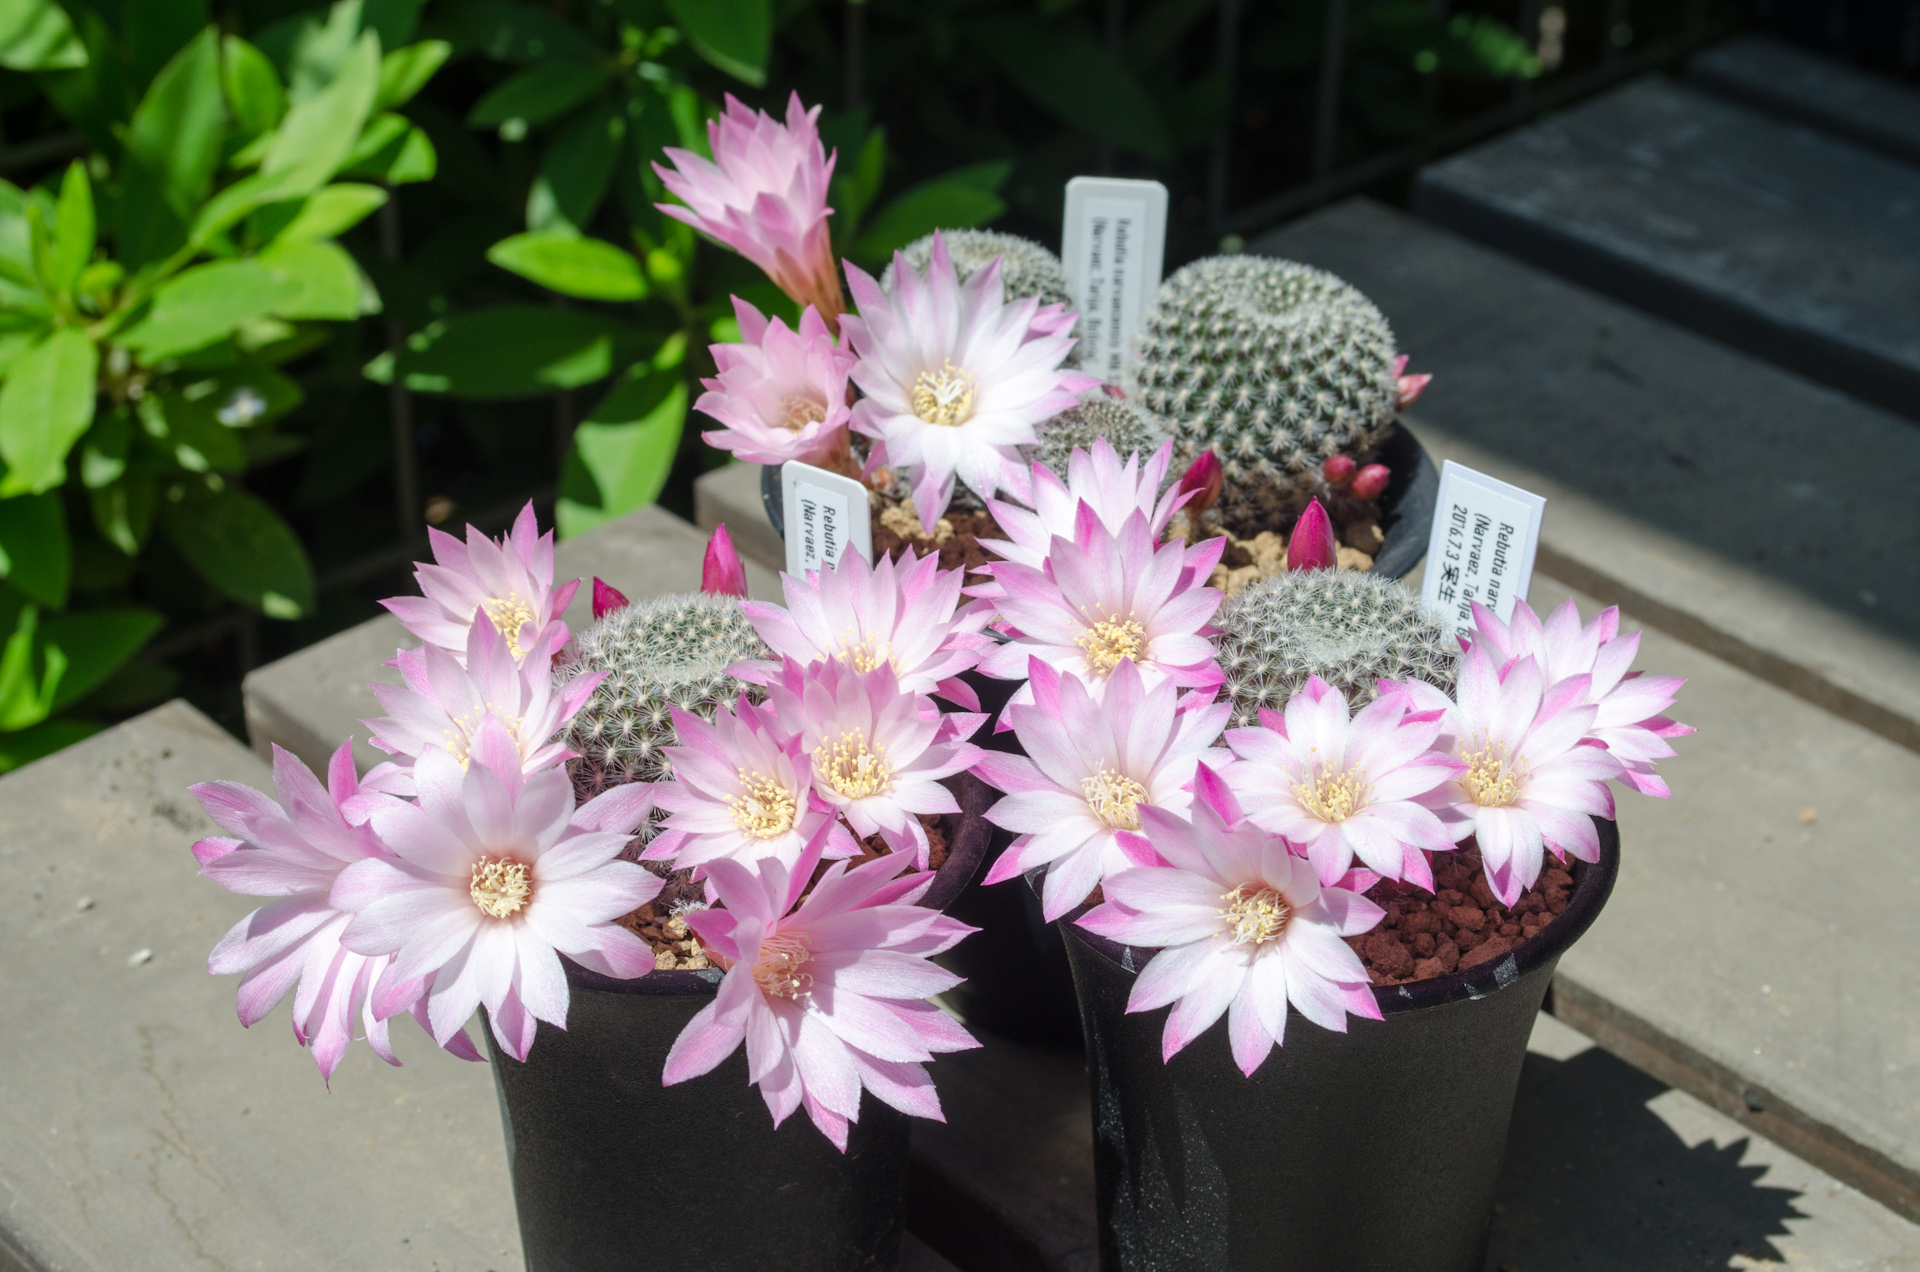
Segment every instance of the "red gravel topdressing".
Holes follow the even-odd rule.
[[[1382,879],[1365,895],[1388,912],[1373,931],[1346,940],[1364,962],[1374,985],[1396,985],[1435,977],[1497,959],[1543,928],[1566,908],[1573,884],[1570,872],[1551,860],[1534,887],[1523,894],[1511,909],[1500,906],[1487,887],[1477,847],[1470,842],[1461,849],[1434,858],[1435,895],[1407,884]]]

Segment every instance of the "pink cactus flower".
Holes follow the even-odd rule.
[[[936,693],[971,710],[978,710],[977,696],[958,677],[976,664],[991,638],[981,632],[990,614],[978,606],[959,608],[963,570],[940,571],[936,555],[918,556],[907,550],[897,563],[886,555],[871,567],[856,553],[848,553],[834,570],[811,572],[802,580],[783,573],[781,580],[786,606],[747,600],[742,608],[776,658],[790,658],[802,664],[836,659],[863,673],[882,664],[891,666],[904,693]],[[770,685],[779,681],[781,663],[761,661],[741,664],[730,672],[750,683]]]
[[[679,745],[664,749],[672,765],[673,779],[654,785],[656,805],[670,813],[642,856],[646,860],[672,861],[677,868],[706,868],[714,861],[733,857],[750,862],[770,856],[792,865],[818,829],[834,823],[836,809],[816,794],[811,759],[798,732],[783,728],[771,709],[754,705],[743,694],[734,709],[720,708],[711,724],[675,706],[672,713]],[[844,829],[835,829],[828,856],[853,856],[858,847]]]
[[[1291,571],[1337,568],[1337,546],[1330,519],[1316,497],[1312,498],[1298,519],[1287,545],[1287,569]]]
[[[1356,892],[1322,886],[1307,862],[1294,856],[1284,840],[1243,819],[1232,795],[1208,766],[1199,766],[1190,820],[1156,807],[1144,807],[1136,854],[1156,853],[1165,862],[1115,873],[1104,884],[1106,900],[1077,921],[1090,931],[1129,945],[1160,948],[1136,979],[1126,1010],[1137,1013],[1173,1003],[1163,1031],[1163,1059],[1169,1059],[1226,1014],[1234,1062],[1250,1077],[1283,1040],[1289,1005],[1323,1028],[1345,1033],[1348,1015],[1382,1019],[1363,964],[1342,938],[1370,931],[1385,912]]]
[[[1157,546],[1145,514],[1135,511],[1117,534],[1109,534],[1086,503],[1081,503],[1075,541],[1055,537],[1044,570],[1004,562],[993,565],[993,579],[1005,590],[997,602],[1000,616],[1015,629],[1018,638],[988,655],[981,667],[986,674],[1007,680],[1027,676],[1030,654],[1087,682],[1097,700],[1113,670],[1123,662],[1134,662],[1149,687],[1164,679],[1186,688],[1211,688],[1223,680],[1204,631],[1222,599],[1221,591],[1203,585],[1226,542],[1217,536],[1192,549],[1177,541]],[[1032,701],[1030,689],[1022,688],[1012,701]]]
[[[849,1124],[857,1120],[862,1088],[907,1115],[945,1121],[925,1063],[935,1055],[980,1045],[928,998],[955,986],[961,979],[928,961],[975,929],[915,904],[933,880],[929,872],[899,877],[909,858],[890,853],[853,869],[837,861],[808,890],[826,842],[818,833],[794,863],[715,861],[709,881],[723,908],[691,911],[682,916],[726,972],[715,998],[685,1026],[667,1057],[662,1080],[670,1086],[710,1072],[745,1042],[751,1081],[758,1086],[777,1127],[798,1107],[844,1153]]]
[[[1220,496],[1224,481],[1224,471],[1217,453],[1211,449],[1201,452],[1178,481],[1177,493],[1187,497],[1186,509],[1190,522],[1197,524],[1197,518],[1213,506]]]
[[[607,614],[627,607],[631,603],[624,594],[596,576],[592,580],[592,617],[595,623]]]
[[[710,538],[703,560],[701,592],[713,595],[727,595],[745,598],[748,593],[744,563],[735,549],[726,525],[718,525]]]
[[[1434,377],[1430,374],[1404,374],[1409,359],[1408,355],[1399,355],[1396,360],[1395,370],[1397,397],[1397,409],[1404,410],[1413,404],[1424,391]]]
[[[436,563],[417,563],[415,577],[423,595],[388,599],[381,602],[415,636],[464,660],[470,626],[476,613],[484,613],[499,629],[516,661],[523,661],[548,626],[558,627],[558,637],[547,645],[555,650],[569,638],[561,616],[579,585],[578,579],[554,586],[553,533],[539,534],[532,503],[527,503],[504,540],[491,541],[469,524],[465,543],[432,527],[427,531]]]
[[[1465,769],[1441,790],[1457,836],[1476,835],[1490,888],[1509,907],[1540,877],[1544,851],[1592,862],[1599,859],[1599,839],[1592,818],[1614,816],[1613,798],[1606,782],[1623,774],[1623,764],[1591,733],[1599,711],[1590,702],[1592,676],[1582,673],[1546,685],[1539,662],[1528,656],[1501,663],[1487,644],[1475,644],[1462,659],[1454,706],[1443,725],[1443,742]],[[1424,690],[1412,692],[1416,709],[1423,705]]]
[[[997,883],[1040,866],[1048,867],[1042,895],[1044,917],[1051,921],[1081,903],[1101,880],[1141,862],[1126,853],[1120,832],[1137,831],[1147,806],[1183,813],[1191,803],[1190,788],[1199,760],[1207,754],[1224,763],[1226,754],[1208,751],[1230,714],[1230,704],[1207,704],[1210,694],[1189,695],[1183,704],[1172,681],[1162,680],[1150,690],[1132,662],[1122,661],[1107,679],[1105,699],[1097,702],[1081,679],[1060,674],[1036,657],[1031,663],[1032,704],[1009,706],[1008,714],[1025,756],[986,751],[975,766],[975,775],[1008,794],[987,812],[988,820],[1019,835],[991,868],[984,882]]]
[[[551,645],[565,630],[551,626],[540,634],[524,665],[516,663],[503,637],[489,620],[479,615],[470,627],[464,666],[448,652],[433,645],[403,652],[396,660],[407,683],[399,687],[375,682],[369,686],[389,715],[361,721],[370,729],[373,746],[401,758],[375,766],[362,784],[363,792],[410,797],[416,793],[413,770],[419,756],[430,750],[447,752],[465,766],[481,721],[496,720],[514,742],[523,771],[529,773],[561,764],[574,756],[556,736],[607,674],[604,670],[577,676],[556,691],[551,672]],[[362,796],[349,812],[376,805]]]
[[[1665,739],[1692,734],[1696,730],[1664,715],[1685,682],[1681,677],[1646,675],[1629,670],[1638,650],[1640,633],[1619,634],[1619,607],[1609,607],[1583,628],[1575,602],[1569,597],[1543,624],[1525,602],[1517,602],[1511,620],[1503,623],[1496,615],[1475,603],[1476,639],[1491,649],[1499,662],[1529,656],[1538,662],[1548,685],[1578,673],[1592,677],[1587,702],[1598,710],[1590,732],[1625,766],[1619,781],[1644,795],[1666,798],[1672,794],[1666,782],[1654,773],[1654,761],[1676,754]]]
[[[902,692],[896,675],[886,662],[862,673],[835,659],[805,666],[787,659],[781,684],[771,691],[770,702],[784,727],[799,733],[802,750],[809,754],[815,795],[838,812],[861,838],[879,834],[893,852],[912,853],[918,869],[928,868],[930,845],[919,814],[958,813],[959,805],[940,780],[973,767],[982,751],[965,741],[984,721],[984,716],[959,713],[940,714],[928,699]]]
[[[653,165],[668,191],[686,205],[658,204],[656,208],[706,234],[759,266],[796,304],[813,306],[829,322],[846,309],[829,236],[827,196],[837,155],[825,155],[817,127],[819,108],[804,109],[796,92],[790,96],[784,126],[764,112],[754,112],[727,93],[724,112],[707,124],[712,162],[681,148],[664,149],[674,168]]]
[[[792,460],[824,466],[846,452],[851,411],[847,403],[849,374],[854,356],[837,345],[820,313],[810,306],[802,312],[797,333],[778,317],[769,320],[750,304],[734,296],[733,301],[743,343],[711,345],[718,375],[701,381],[706,389],[694,407],[727,427],[701,434],[706,443],[747,462],[776,465]]]
[[[342,809],[358,792],[350,742],[332,755],[326,789],[297,757],[273,747],[275,800],[246,786],[220,780],[191,788],[210,818],[237,838],[208,837],[192,845],[203,875],[235,893],[276,898],[239,921],[216,945],[209,958],[209,973],[242,975],[236,1004],[242,1025],[251,1027],[292,990],[295,1040],[309,1048],[323,1078],[329,1081],[349,1046],[356,1016],[368,1045],[389,1064],[400,1064],[389,1043],[387,1020],[373,1011],[376,992],[399,990],[406,1008],[424,1012],[424,985],[396,986],[391,957],[365,955],[343,947],[341,939],[353,916],[328,900],[339,874],[357,862],[386,858],[389,852],[369,827],[350,823]],[[462,1031],[452,1030],[439,1039],[447,1050],[472,1061],[482,1058]]]
[[[355,913],[341,940],[348,949],[370,956],[393,955],[395,980],[429,983],[425,1023],[443,1046],[483,1004],[501,1050],[524,1061],[540,1020],[564,1029],[570,994],[559,954],[604,975],[630,979],[653,969],[654,957],[646,943],[614,921],[656,896],[662,880],[633,862],[616,860],[650,810],[651,790],[640,784],[617,787],[576,809],[572,785],[559,767],[523,774],[519,750],[503,725],[489,717],[476,732],[466,766],[442,749],[424,752],[414,766],[420,802],[393,801],[374,810],[370,824],[395,856],[364,859],[343,870],[332,887],[331,904]],[[387,1016],[398,1005],[375,995],[375,1015]]]
[[[842,329],[859,357],[851,376],[865,396],[853,409],[853,429],[883,443],[888,462],[911,475],[915,507],[928,534],[949,504],[956,476],[983,498],[1005,488],[1024,500],[1029,479],[1017,447],[1035,443],[1035,425],[1074,405],[1077,394],[1100,383],[1096,378],[1060,367],[1074,340],[1066,335],[1034,336],[1030,328],[1039,303],[1033,298],[1005,304],[998,260],[960,284],[942,238],[936,233],[930,266],[924,277],[896,253],[892,295],[856,266],[846,267],[859,314],[842,320]]]
[[[1408,880],[1432,892],[1433,882],[1426,852],[1453,849],[1456,838],[1423,801],[1465,770],[1464,764],[1434,749],[1442,729],[1440,712],[1414,713],[1406,696],[1385,693],[1351,716],[1345,696],[1315,675],[1279,711],[1262,711],[1260,727],[1229,730],[1225,738],[1237,761],[1220,772],[1253,823],[1285,838],[1311,862],[1322,885],[1334,886],[1358,860],[1381,877]]]

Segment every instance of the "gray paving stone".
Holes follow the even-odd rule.
[[[1655,313],[1907,415],[1920,417],[1920,215],[1920,170],[1808,128],[1796,127],[1661,77],[1651,77],[1422,170],[1415,200],[1421,215]]]
[[[366,683],[373,679],[398,684],[398,672],[383,665],[400,646],[417,644],[391,615],[382,615],[248,674],[243,687],[249,737],[258,753],[269,754],[269,744],[282,745],[319,770],[332,750],[350,735],[356,738],[355,759],[363,771],[384,757],[367,743],[361,719],[383,714]],[[706,535],[659,507],[647,507],[556,547],[556,577],[601,577],[632,599],[699,589]],[[752,559],[746,559],[749,592],[755,597],[779,599],[778,577]],[[582,586],[564,617],[572,630],[582,631],[591,619],[590,582]]]
[[[1452,456],[1548,495],[1540,568],[1634,609],[1642,619],[1920,750],[1920,524],[1911,493],[1920,483],[1920,433],[1910,423],[1592,293],[1376,203],[1352,199],[1261,239],[1253,248],[1316,264],[1350,280],[1382,305],[1414,367],[1436,377],[1409,417],[1438,459]]]
[[[777,572],[785,568],[784,543],[767,517],[761,495],[761,464],[733,463],[702,475],[695,483],[695,523],[701,531],[709,533],[720,524],[726,524],[738,550],[745,559],[758,562]]]
[[[441,1055],[408,1019],[393,1035],[405,1068],[391,1069],[357,1044],[326,1089],[308,1055],[289,1040],[285,1006],[248,1031],[234,1019],[234,979],[206,975],[207,951],[253,904],[198,878],[187,845],[212,829],[185,788],[215,777],[268,785],[263,764],[195,710],[176,701],[0,780],[0,872],[13,882],[0,921],[4,1045],[0,1045],[0,1262],[35,1272],[110,1272],[224,1269],[427,1269],[507,1272],[522,1265],[495,1095],[487,1068]]]
[[[1896,81],[1764,36],[1744,35],[1728,40],[1693,57],[1686,68],[1689,81],[1792,122],[1805,123],[1908,162],[1920,162],[1920,94]]]

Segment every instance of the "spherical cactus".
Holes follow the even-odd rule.
[[[1229,529],[1244,537],[1286,527],[1319,487],[1323,462],[1337,454],[1365,454],[1378,444],[1393,424],[1397,400],[1394,340],[1385,316],[1357,290],[1329,273],[1293,262],[1252,256],[1206,258],[1184,267],[1163,284],[1142,324],[1135,386],[1148,409],[1170,422],[1179,463],[1189,462],[1203,448],[1217,451],[1226,473],[1219,513]]]
[[[1010,302],[1031,297],[1036,298],[1042,306],[1057,303],[1072,307],[1063,264],[1057,256],[1042,245],[1016,235],[982,230],[941,230],[941,234],[961,282],[1000,257],[1001,263],[1005,299]],[[914,268],[923,272],[931,261],[933,240],[931,233],[902,249],[902,254]],[[883,286],[892,286],[892,265],[883,276]]]
[[[1091,450],[1095,439],[1105,438],[1122,459],[1136,451],[1145,459],[1155,453],[1168,438],[1167,425],[1136,402],[1111,398],[1097,388],[1079,403],[1037,427],[1038,445],[1032,449],[1033,457],[1064,479],[1073,449]]]
[[[609,673],[576,715],[565,743],[580,755],[568,765],[578,794],[585,800],[610,787],[634,781],[656,781],[670,776],[670,766],[661,749],[676,742],[670,708],[676,706],[710,720],[719,706],[733,703],[743,690],[758,700],[764,691],[725,674],[728,667],[741,660],[772,657],[744,613],[739,598],[698,593],[655,598],[612,611],[588,628],[575,642],[574,657],[559,674],[567,678],[600,669]]]
[[[1288,572],[1261,580],[1224,601],[1212,622],[1222,633],[1215,640],[1225,678],[1224,693],[1233,705],[1232,727],[1256,725],[1260,708],[1280,709],[1311,675],[1318,675],[1358,705],[1377,695],[1376,678],[1418,679],[1453,692],[1459,648],[1427,611],[1420,597],[1390,578],[1356,571],[1310,570]]]

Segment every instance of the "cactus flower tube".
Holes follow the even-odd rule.
[[[748,593],[744,564],[734,547],[730,534],[725,525],[717,526],[710,538],[703,560],[701,591],[706,594],[745,598]]]

